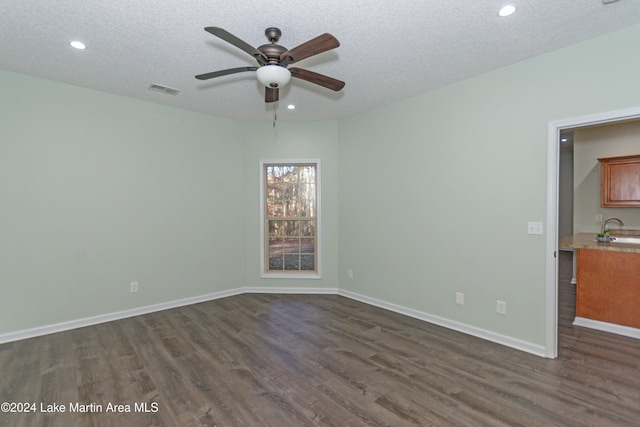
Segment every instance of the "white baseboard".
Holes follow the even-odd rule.
[[[575,317],[573,324],[577,326],[585,327],[602,331],[639,339],[640,339],[640,329],[614,324],[581,317]]]
[[[240,289],[242,289],[242,293],[251,293],[274,294],[338,294],[338,288],[316,288],[298,287],[294,288],[286,287],[245,287]]]
[[[151,305],[110,313],[47,325],[8,333],[0,334],[0,344],[65,331],[112,321],[184,306],[232,296],[244,293],[241,287],[238,289],[229,290],[214,293]]]
[[[426,313],[384,301],[362,295],[349,291],[339,289],[338,294],[355,300],[411,317],[480,338],[539,356],[544,357],[546,356],[545,348],[542,346],[500,334],[448,319]]]
[[[295,288],[283,287],[244,287],[188,298],[126,310],[33,328],[4,334],[0,334],[0,344],[74,329],[145,314],[218,299],[248,293],[277,294],[327,294],[340,295],[361,302],[464,333],[539,356],[545,357],[545,348],[541,346],[437,316],[432,315],[405,307],[338,288],[315,288],[299,287]]]

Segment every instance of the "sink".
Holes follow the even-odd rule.
[[[619,243],[636,244],[640,244],[640,237],[631,237],[623,236],[625,237],[615,236],[611,236],[610,238],[612,243]]]

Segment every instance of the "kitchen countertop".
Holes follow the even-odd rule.
[[[590,249],[597,250],[612,251],[623,252],[640,253],[640,244],[610,242],[606,243],[596,241],[597,233],[580,233],[562,238],[559,243],[559,247],[564,248]],[[612,237],[626,235],[630,235],[630,233],[617,233],[612,235]]]

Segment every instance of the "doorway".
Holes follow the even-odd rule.
[[[546,245],[546,276],[545,339],[545,357],[556,358],[558,351],[558,257],[559,201],[560,139],[560,134],[574,128],[613,123],[640,118],[640,107],[572,118],[550,122],[548,126],[547,165],[547,207],[546,222],[547,226]]]

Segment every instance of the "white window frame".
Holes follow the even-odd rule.
[[[321,164],[320,159],[277,159],[275,160],[260,160],[260,260],[261,278],[292,279],[321,279],[321,212]],[[316,271],[308,273],[274,273],[266,271],[266,229],[267,225],[266,212],[265,175],[265,164],[282,164],[289,165],[316,164],[316,201],[317,205],[316,226]]]

